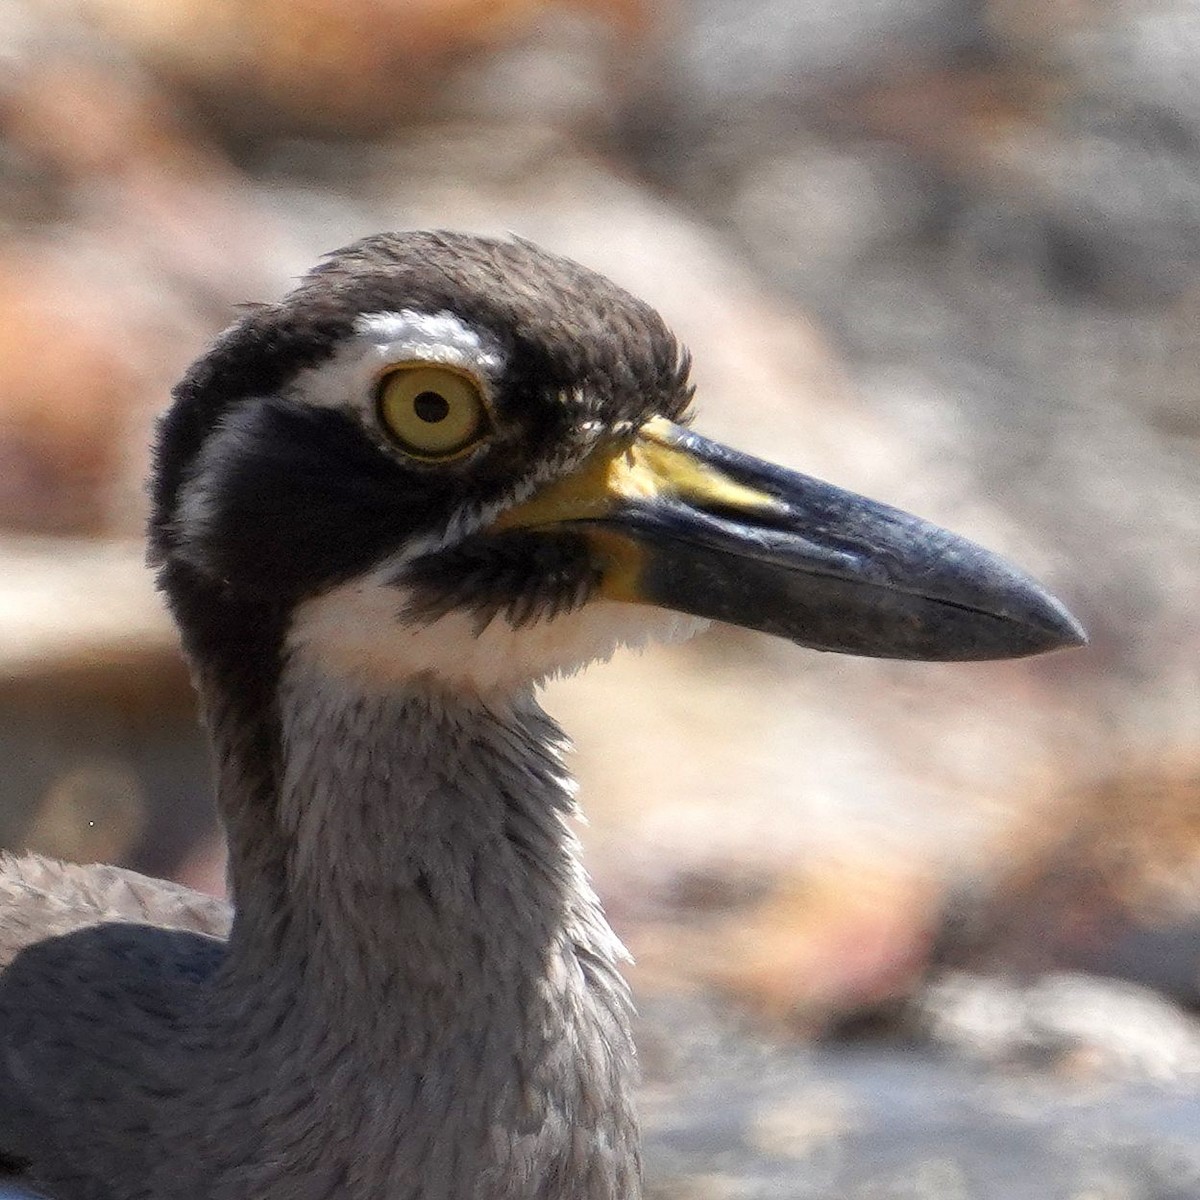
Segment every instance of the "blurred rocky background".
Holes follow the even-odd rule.
[[[186,673],[142,562],[146,445],[171,384],[240,301],[275,297],[322,253],[376,229],[433,226],[523,234],[601,270],[658,305],[694,352],[702,430],[936,519],[1013,556],[1065,598],[1093,635],[1088,650],[1026,663],[918,666],[829,658],[727,629],[551,686],[545,701],[577,738],[591,870],[639,964],[651,1194],[660,1199],[1198,1200],[1200,1179],[1200,402],[1200,7],[1180,0],[112,0],[0,0],[0,845],[119,862],[220,891],[223,866]]]

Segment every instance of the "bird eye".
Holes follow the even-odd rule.
[[[451,457],[473,446],[487,432],[488,416],[479,387],[468,376],[446,367],[420,365],[400,368],[383,376],[378,389],[378,412],[385,429],[404,451],[414,456],[435,459]]]

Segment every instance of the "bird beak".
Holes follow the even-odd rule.
[[[608,598],[660,606],[777,635],[812,648],[874,657],[927,660],[972,660],[1017,657],[1085,643],[1086,633],[1068,611],[1036,582],[981,547],[910,514],[733,450],[662,419],[653,419],[631,441],[596,452],[572,475],[555,481],[498,519],[494,529],[579,531],[602,566],[601,594]]]

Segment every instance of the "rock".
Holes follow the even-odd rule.
[[[0,521],[13,529],[35,532],[140,534],[144,516],[142,488],[151,421],[197,346],[227,316],[231,305],[264,286],[254,267],[268,251],[270,236],[235,193],[236,175],[226,161],[172,113],[172,102],[116,48],[85,39],[80,29],[31,1],[4,10],[17,28],[0,61],[0,146],[22,165],[23,188],[0,192],[0,301],[6,334],[0,371],[1,456]]]
[[[730,894],[728,877],[734,875],[735,864],[727,864],[725,877],[710,868],[713,881],[699,904],[695,886],[677,889],[675,908],[659,904],[652,916],[645,913],[656,897],[611,908],[631,937],[637,956],[630,978],[639,997],[681,990],[726,996],[778,1031],[810,1037],[894,1011],[921,987],[929,961],[937,902],[937,884],[917,876],[911,862],[890,866],[864,857],[852,861],[811,863],[803,873],[795,868],[781,879],[756,879],[739,893]]]
[[[141,542],[10,538],[0,540],[0,759],[5,764],[0,822],[0,844],[85,861],[122,861],[152,871],[168,871],[213,824],[206,749],[200,743],[190,685],[173,628],[152,585]]]
[[[1086,971],[1141,983],[1195,1009],[1200,1005],[1200,777],[1194,759],[1171,763],[1143,763],[1066,797],[1037,829],[1012,829],[992,857],[996,867],[987,878],[975,881],[972,893],[947,899],[935,961],[986,973],[1016,974],[1027,979],[1052,970]]]
[[[465,60],[479,62],[483,51],[513,43],[550,7],[540,0],[410,0],[406,3],[381,3],[377,0],[218,0],[88,0],[82,9],[100,34],[117,42],[177,92],[186,96],[206,124],[224,137],[245,147],[262,138],[286,134],[328,137],[378,135],[434,104],[457,65]],[[591,13],[599,24],[632,35],[645,21],[642,0],[585,0],[576,6]]]
[[[806,1047],[773,1039],[699,999],[660,998],[644,1005],[638,1043],[647,1078],[640,1100],[646,1139],[647,1195],[658,1200],[702,1200],[731,1197],[773,1200],[1044,1200],[1048,1197],[1138,1197],[1147,1200],[1193,1200],[1200,1191],[1200,1152],[1188,1134],[1198,1119],[1193,1070],[1196,1023],[1156,1001],[1116,992],[1086,995],[1096,1013],[1107,1012],[1114,1029],[1130,1019],[1145,1023],[1147,1061],[1122,1055],[1100,1073],[1052,1055],[1019,1061],[989,1059],[949,1042],[891,1041]],[[1151,1031],[1156,1022],[1190,1049],[1183,1060],[1160,1054]],[[1070,1006],[1086,997],[1060,982],[1057,997],[1043,993],[1042,1020],[1058,1001]]]
[[[1061,1072],[1067,1077],[1186,1082],[1200,1078],[1200,1024],[1170,1001],[1146,988],[1076,975],[1049,973],[1030,985],[960,973],[942,975],[910,1008],[909,1021],[921,1028],[934,1042],[955,1047],[960,1053],[1001,1065],[1037,1065]]]

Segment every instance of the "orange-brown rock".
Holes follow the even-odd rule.
[[[155,70],[194,96],[204,111],[243,134],[275,129],[356,134],[384,131],[402,117],[425,109],[449,65],[466,55],[498,45],[531,26],[550,5],[544,0],[113,0],[90,0],[87,10],[108,36],[115,36]],[[628,34],[645,22],[646,0],[576,0],[576,6],[590,10]]]
[[[887,1009],[908,997],[920,982],[928,962],[937,905],[937,885],[913,867],[869,861],[828,862],[778,880],[765,895],[747,904],[728,906],[728,896],[714,914],[696,913],[673,924],[636,925],[627,932],[637,963],[635,972],[638,989],[662,992],[696,988],[718,993],[767,1021],[795,1033],[816,1034],[848,1018]]]
[[[1028,976],[1055,969],[1074,969],[1119,976],[1159,989],[1191,1005],[1200,1005],[1200,768],[1193,759],[1140,763],[1109,775],[1067,797],[1037,825],[1017,828],[998,846],[995,860],[1003,865],[969,897],[962,897],[948,909],[937,956],[940,961],[987,972],[1019,972]]]
[[[105,529],[108,493],[121,455],[122,415],[134,390],[135,375],[123,351],[122,332],[117,315],[99,311],[53,266],[16,253],[0,261],[0,524],[12,530],[63,533],[96,533]]]

